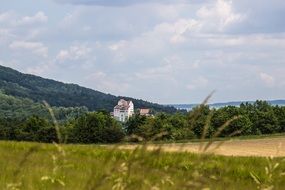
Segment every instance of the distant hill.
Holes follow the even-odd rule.
[[[28,74],[24,74],[10,68],[6,67],[0,65],[0,88],[5,94],[17,97],[26,98],[30,99],[36,102],[40,102],[44,100],[48,102],[51,106],[74,107],[78,107],[85,106],[91,111],[99,110],[104,109],[108,111],[112,111],[117,102],[120,98],[124,98],[133,101],[135,105],[135,108],[150,108],[158,112],[166,112],[170,113],[176,111],[176,108],[169,106],[165,106],[141,100],[128,97],[122,97],[104,93],[74,84],[68,84],[60,82],[53,80],[47,79],[37,76]]]
[[[218,103],[208,104],[208,105],[213,108],[218,108],[228,106],[240,106],[241,103],[246,103],[244,102],[253,103],[256,101],[235,101],[233,102]],[[190,110],[200,104],[172,104],[168,106],[172,106],[180,110]],[[276,105],[285,106],[285,100],[267,100],[268,103],[272,105]]]

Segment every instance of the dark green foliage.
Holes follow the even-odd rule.
[[[0,140],[16,140],[17,138],[16,132],[21,122],[13,120],[14,119],[1,119],[0,117]]]
[[[6,95],[0,92],[0,118],[19,120],[22,120],[34,115],[45,118],[50,120],[51,118],[49,113],[46,107],[42,104],[33,102],[32,100],[25,98],[19,98],[11,96]],[[68,120],[74,118],[76,118],[85,113],[89,110],[85,107],[72,107],[68,108],[60,107],[53,107],[53,111],[57,120],[60,121]]]
[[[74,123],[73,128],[69,131],[71,132],[70,136],[70,140],[71,142],[82,143],[88,143],[86,144],[95,143],[113,143],[121,141],[124,136],[123,129],[122,131],[122,126],[116,121],[107,113],[101,112],[93,112],[84,115],[78,118]]]
[[[130,119],[126,124],[126,129],[128,134],[135,134],[149,140],[156,135],[165,132],[166,134],[162,137],[156,139],[165,140],[163,139],[172,140],[178,140],[200,138],[204,135],[205,139],[213,136],[222,126],[226,126],[217,135],[217,137],[226,137],[240,135],[251,135],[268,134],[281,133],[285,132],[285,107],[273,106],[264,101],[257,101],[252,104],[247,103],[239,105],[241,107],[228,106],[218,109],[211,109],[206,105],[201,105],[196,107],[187,114],[171,114],[173,115],[159,114],[154,118],[150,117],[146,118],[137,115]],[[226,125],[224,124],[236,117],[238,117]],[[206,125],[208,129],[204,131]]]
[[[128,120],[129,121],[125,124],[126,130],[128,135],[136,135],[145,139],[146,140],[175,140],[190,139],[194,137],[194,133],[189,127],[185,115],[177,113],[178,114],[169,115],[161,113],[153,117],[149,117],[141,116],[137,114]]]
[[[0,140],[9,140],[28,141],[45,142],[50,143],[56,141],[57,141],[56,133],[55,128],[48,120],[41,118],[37,116],[33,116],[24,120],[6,119],[0,119]]]
[[[265,101],[259,101],[259,100],[252,104],[241,104],[240,109],[241,114],[244,115],[248,116],[251,121],[253,125],[251,130],[251,134],[269,134],[273,133],[284,132],[284,131],[280,125],[282,118],[283,113],[284,114],[281,109],[278,114],[276,114],[278,109],[278,106],[272,106]]]
[[[209,106],[205,105],[201,105],[196,107],[191,111],[190,111],[187,117],[187,120],[191,128],[196,136],[197,137],[201,137],[205,126],[208,119],[210,119],[211,110],[210,110]],[[207,136],[209,135],[208,133]]]
[[[127,121],[125,125],[126,125],[126,131],[128,135],[130,135],[138,133],[138,127],[144,125],[146,122],[147,118],[146,116],[142,116],[137,113]]]
[[[24,98],[28,98],[34,101],[39,102],[44,100],[48,102],[51,106],[73,107],[77,107],[84,106],[93,111],[103,109],[105,109],[112,112],[114,105],[116,105],[119,99],[124,98],[132,100],[137,108],[142,108],[146,107],[161,112],[166,112],[171,113],[177,110],[173,107],[169,107],[160,105],[137,99],[130,98],[126,97],[119,97],[104,93],[94,90],[82,87],[78,85],[72,84],[67,84],[59,82],[52,80],[46,79],[32,75],[23,74],[12,69],[6,67],[0,66],[0,90],[2,89],[5,93],[5,94]]]
[[[239,118],[231,122],[228,127],[227,127],[222,131],[220,136],[224,136],[225,137],[235,133],[235,132],[240,131],[239,133],[245,135],[249,135],[251,134],[252,124],[251,120],[250,120],[248,115],[240,113],[241,112],[240,108],[233,106],[227,106],[214,111],[214,114],[211,120],[212,126],[214,127],[214,131],[215,131],[224,124],[231,119],[236,116],[240,116]]]
[[[36,116],[33,116],[25,121],[17,130],[17,140],[29,141],[44,142],[52,142],[57,141],[56,130],[55,132],[55,127],[49,124],[47,120],[40,118]]]
[[[275,108],[274,106],[274,113],[277,118],[278,122],[278,125],[280,126],[279,130],[280,128],[280,132],[284,132],[285,130],[285,107],[276,106]]]
[[[113,143],[121,141],[125,135],[123,130],[121,124],[114,120],[108,113],[100,112],[94,112],[90,113],[87,113],[69,122],[64,124],[60,124],[59,128],[64,141],[67,136],[67,142],[72,143]],[[40,117],[36,116],[31,116],[25,120],[21,120],[0,119],[0,140],[8,140],[27,141],[46,142],[50,143],[60,141],[57,137],[55,126],[52,122]]]

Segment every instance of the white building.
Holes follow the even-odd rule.
[[[120,100],[119,100],[117,105],[114,108],[114,110],[113,115],[115,119],[122,122],[126,122],[129,118],[130,117],[134,114],[134,103],[133,105],[132,101],[127,101],[123,99],[122,99]]]

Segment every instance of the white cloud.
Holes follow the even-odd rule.
[[[206,78],[202,76],[199,77],[195,79],[189,84],[185,87],[189,90],[195,90],[205,88],[208,86],[209,82],[210,81]]]
[[[224,34],[217,34],[217,32],[221,32],[232,24],[242,22],[246,15],[235,12],[231,1],[222,0],[218,0],[214,3],[205,5],[197,11],[197,18],[194,16],[187,18],[181,17],[171,22],[162,22],[154,26],[153,29],[143,33],[135,38],[128,40],[120,41],[111,45],[109,48],[116,51],[117,57],[124,58],[123,61],[129,60],[125,57],[136,54],[139,55],[143,54],[147,55],[158,54],[163,52],[167,52],[172,45],[180,45],[180,48],[186,49],[184,48],[190,46],[198,48],[200,47],[207,48],[208,45],[215,46],[232,46],[241,45],[247,42],[245,38],[233,36],[227,36]]]
[[[159,102],[195,102],[206,96],[205,92],[214,89],[222,90],[218,100],[259,98],[262,90],[266,97],[271,99],[284,93],[284,68],[285,53],[284,8],[283,0],[275,0],[267,2],[240,0],[194,0],[137,0],[121,0],[115,1],[97,0],[66,0],[70,2],[83,2],[85,6],[65,5],[43,1],[31,0],[34,5],[22,7],[22,1],[10,11],[10,3],[2,3],[1,7],[4,12],[0,12],[0,50],[1,58],[7,65],[22,71],[65,81],[70,81],[111,93],[142,97],[149,100],[154,99]],[[53,62],[53,67],[48,69],[49,62]],[[46,59],[36,55],[48,55]],[[268,86],[273,86],[269,93]],[[88,6],[90,4],[103,6]],[[86,75],[91,78],[85,80]],[[191,93],[189,98],[186,92]]]
[[[218,29],[219,31],[223,31],[226,27],[232,24],[241,22],[246,18],[245,14],[235,13],[233,9],[232,2],[233,1],[221,0],[217,0],[215,4],[204,6],[200,8],[197,12],[197,15],[201,20],[203,22],[204,28],[207,28],[211,30],[215,30]]]
[[[126,45],[126,41],[122,40],[123,41],[120,41],[109,46],[109,49],[113,51],[115,51],[120,50],[120,49],[125,47]]]
[[[19,41],[13,41],[9,46],[9,48],[13,50],[17,50],[21,51],[24,50],[28,50],[35,54],[43,57],[47,57],[48,55],[48,47],[46,47],[43,43],[39,42],[20,41]]]
[[[147,69],[142,72],[139,72],[135,73],[135,77],[139,78],[137,79],[143,79],[141,80],[148,79],[157,79],[159,78],[164,80],[167,79],[167,80],[172,79],[172,75],[171,75],[174,71],[172,64],[168,64],[161,66]]]
[[[62,3],[66,3],[80,5],[99,6],[129,6],[139,4],[151,3],[166,4],[174,4],[181,3],[192,2],[199,3],[194,0],[195,1],[192,1],[187,0],[187,1],[183,0],[113,0],[115,1],[107,0],[91,0],[93,1],[87,0],[54,0],[57,2]]]
[[[8,11],[6,12],[0,13],[0,41],[4,41],[9,43],[12,41],[38,41],[37,37],[47,31],[46,22],[48,21],[48,17],[44,13],[40,11],[35,14],[36,15],[30,16],[21,16],[18,12],[12,11]]]
[[[60,50],[56,58],[57,60],[62,62],[68,60],[78,60],[87,59],[89,54],[91,53],[92,49],[84,45],[76,45],[72,46],[67,49]]]
[[[216,34],[206,35],[205,34],[204,39],[206,39],[208,44],[214,47],[232,47],[236,46],[245,47],[273,48],[284,49],[285,47],[285,33],[281,34],[273,34],[275,35],[269,34],[259,34],[239,35],[232,35]]]
[[[37,65],[31,66],[26,68],[26,72],[32,74],[37,75],[41,75],[41,76],[49,72],[50,72],[50,71],[54,66],[52,62],[46,62],[48,63],[44,63]]]
[[[17,25],[29,25],[33,24],[46,23],[48,21],[48,17],[46,16],[44,12],[40,11],[38,12],[33,16],[25,16],[20,19],[17,21]]]
[[[0,27],[0,42],[8,41],[9,39],[13,37],[13,36],[10,31],[9,29],[4,29],[6,28],[2,29]]]
[[[21,27],[22,26],[27,26],[35,24],[42,24],[47,22],[48,21],[48,17],[44,12],[40,11],[39,11],[32,16],[22,16],[16,12],[14,11],[5,11],[7,12],[0,13],[0,23],[5,23],[11,26],[17,27],[17,26]]]
[[[124,94],[129,90],[130,86],[130,85],[121,78],[119,77],[109,75],[104,72],[100,71],[97,71],[85,77],[85,81],[90,84],[97,89],[103,91],[103,92],[114,93],[119,93]]]
[[[74,25],[77,25],[78,27],[78,20],[80,23],[80,18],[83,14],[84,16],[84,11],[80,9],[75,9],[74,11],[67,13],[59,23],[59,26],[63,29],[65,29]],[[92,26],[88,26],[89,28]],[[84,27],[86,27],[85,25]],[[84,31],[84,28],[83,29]]]
[[[0,23],[3,22],[1,23],[6,22],[10,22],[11,20],[15,15],[13,12],[9,11],[5,12],[4,12],[0,14]]]
[[[260,78],[267,86],[271,87],[275,85],[275,81],[274,77],[266,73],[262,72],[260,73],[259,74]]]
[[[155,35],[159,36],[162,34],[169,34],[170,36],[170,42],[175,44],[176,43],[181,43],[185,41],[186,40],[184,36],[185,33],[188,32],[192,32],[199,31],[199,30],[201,26],[199,22],[193,19],[181,19],[183,18],[179,19],[173,23],[162,23],[156,26],[153,31],[152,33]]]

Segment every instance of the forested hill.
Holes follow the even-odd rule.
[[[26,98],[21,98],[7,95],[3,94],[0,90],[0,120],[2,119],[6,119],[22,121],[30,117],[35,116],[36,116],[50,120],[52,119],[50,114],[47,108],[41,103],[36,103],[31,100]],[[62,107],[52,107],[53,112],[58,122],[59,121],[65,121],[71,119],[76,118],[83,114],[88,112],[87,108],[85,107],[72,107],[68,108]]]
[[[150,108],[158,112],[174,112],[177,110],[173,107],[160,105],[145,101],[137,99],[126,97],[115,96],[110,94],[106,94],[98,91],[87,88],[74,84],[67,84],[53,80],[47,79],[33,75],[25,74],[19,72],[10,68],[6,67],[0,65],[0,88],[5,94],[18,97],[28,98],[36,102],[47,101],[50,105],[54,106],[71,107],[76,107],[85,106],[91,111],[103,109],[110,111],[112,110],[114,106],[120,98],[125,98],[134,102],[136,108]]]

